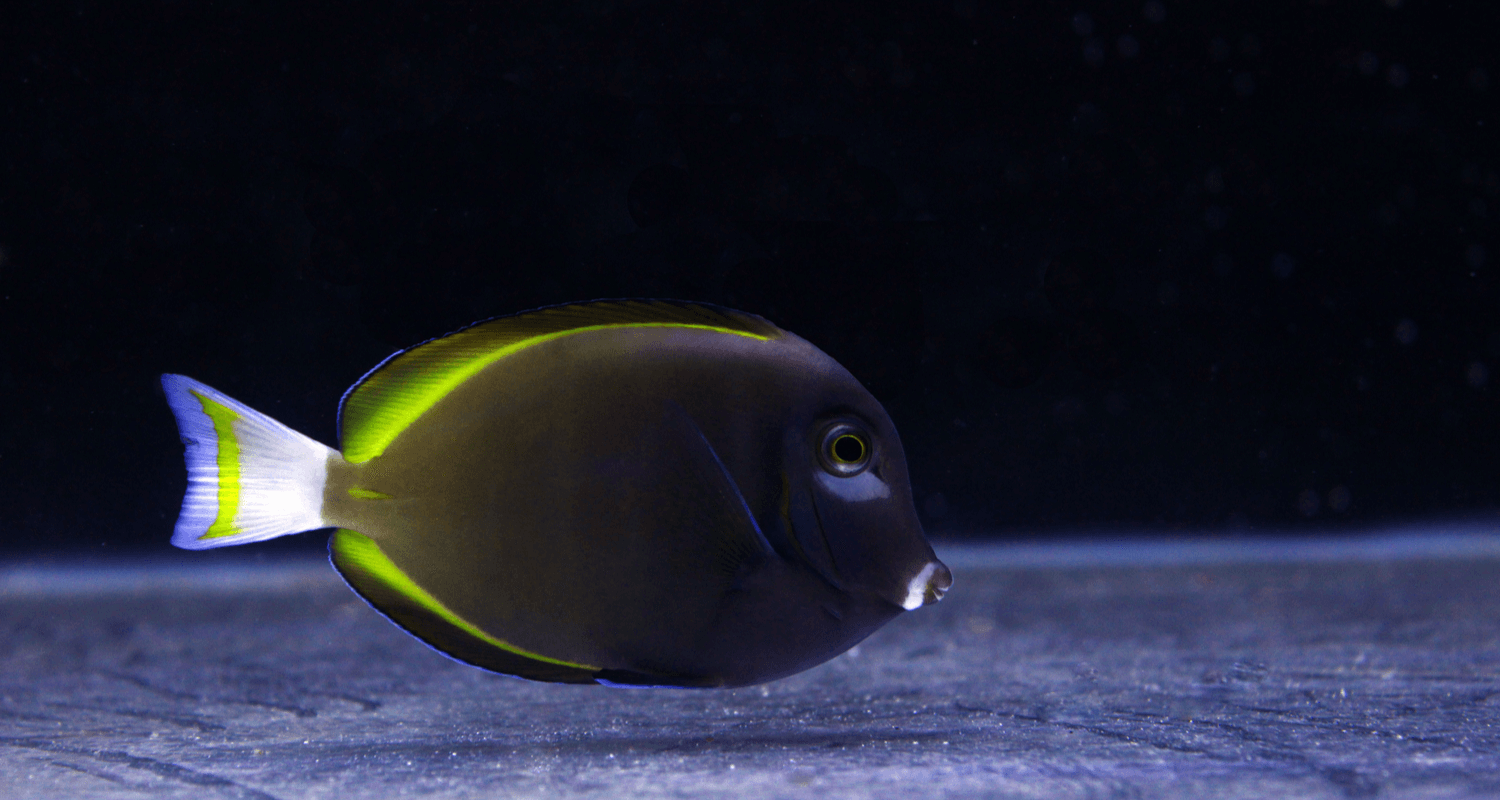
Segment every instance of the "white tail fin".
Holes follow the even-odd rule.
[[[338,452],[309,438],[199,382],[182,375],[166,374],[161,379],[186,449],[189,483],[171,543],[185,549],[206,549],[259,541],[327,526],[321,515],[328,459]]]

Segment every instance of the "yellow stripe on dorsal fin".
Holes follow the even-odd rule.
[[[457,386],[487,366],[511,354],[544,341],[588,331],[625,327],[672,327],[701,329],[761,339],[781,337],[783,331],[760,317],[707,304],[656,300],[607,300],[545,308],[484,321],[395,354],[369,372],[343,396],[339,414],[342,454],[347,461],[358,464],[380,455],[395,437]]]

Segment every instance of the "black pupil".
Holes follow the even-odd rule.
[[[835,457],[841,462],[850,463],[859,462],[864,456],[865,448],[862,442],[855,436],[846,434],[837,438],[833,443],[832,450]]]

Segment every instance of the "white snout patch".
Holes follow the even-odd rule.
[[[890,487],[871,472],[867,471],[853,477],[841,478],[822,472],[817,472],[816,477],[821,486],[844,501],[857,502],[890,497]]]
[[[929,583],[938,566],[938,562],[930,562],[909,582],[907,595],[901,605],[905,610],[913,610],[923,605]]]

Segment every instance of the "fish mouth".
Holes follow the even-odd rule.
[[[900,605],[906,610],[913,610],[922,606],[938,602],[952,586],[952,573],[943,563],[934,560],[926,564],[908,583],[906,596]]]

